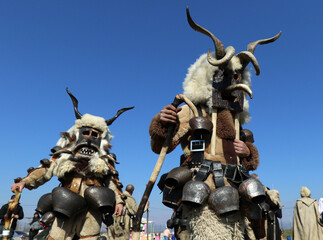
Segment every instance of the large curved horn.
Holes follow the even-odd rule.
[[[115,119],[119,117],[119,115],[120,115],[124,112],[134,108],[135,107],[131,107],[127,108],[123,108],[119,110],[118,111],[116,115],[112,118],[108,120],[106,120],[106,124],[109,126],[113,123]]]
[[[70,97],[73,103],[75,115],[77,119],[81,119],[82,118],[82,114],[78,111],[78,100],[72,95],[74,94],[71,94],[68,90],[68,88],[66,88],[66,90]]]
[[[194,30],[206,35],[210,37],[213,41],[215,46],[216,54],[216,58],[219,59],[223,58],[225,55],[225,51],[223,43],[212,34],[211,32],[195,23],[192,19],[189,12],[189,8],[187,6],[186,10],[188,22],[189,24]]]
[[[225,50],[226,54],[224,57],[218,60],[215,59],[211,57],[210,52],[210,48],[207,55],[207,59],[210,64],[214,66],[219,66],[225,64],[230,61],[233,56],[234,56],[235,50],[232,46],[228,46]]]
[[[277,35],[271,38],[258,40],[248,44],[247,48],[247,52],[248,51],[252,53],[254,53],[256,47],[259,43],[261,45],[271,43],[277,40],[280,36],[282,32],[280,31]]]
[[[239,58],[242,65],[243,65],[243,69],[247,66],[250,61],[251,61],[254,67],[256,75],[259,75],[260,73],[260,69],[259,64],[255,56],[250,52],[246,51],[243,51],[239,53],[235,56]]]

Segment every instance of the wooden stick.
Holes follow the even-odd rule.
[[[240,124],[238,116],[238,114],[237,112],[234,116],[234,122],[236,135],[235,137],[236,139],[240,139]],[[240,159],[238,155],[237,156],[237,165],[240,165]]]
[[[135,240],[139,240],[140,238],[140,225],[144,210],[145,207],[151,192],[158,176],[160,171],[166,155],[170,144],[172,139],[172,135],[174,131],[175,127],[175,125],[171,125],[168,129],[166,138],[158,158],[153,171],[146,187],[145,191],[143,195],[140,203],[138,207],[138,210],[134,219],[134,224],[132,234],[132,239]],[[184,100],[187,105],[188,105],[193,112],[194,116],[196,117],[198,116],[198,112],[196,108],[192,102],[182,94],[177,94],[172,104],[173,106],[177,108]]]
[[[217,120],[217,109],[214,109],[213,107],[212,112],[212,121],[213,125],[211,141],[211,145],[210,154],[213,156],[215,156],[216,142],[216,136]]]

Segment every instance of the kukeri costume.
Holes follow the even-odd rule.
[[[253,144],[253,136],[251,131],[242,129],[241,125],[249,121],[248,104],[245,93],[252,97],[252,93],[250,89],[250,74],[246,67],[250,61],[254,65],[257,76],[259,72],[259,66],[253,53],[257,44],[263,44],[275,41],[280,34],[270,39],[260,40],[248,45],[248,51],[240,53],[234,56],[235,51],[233,47],[224,48],[222,43],[211,33],[193,22],[187,8],[188,21],[193,29],[211,37],[215,45],[216,54],[203,54],[190,68],[183,84],[184,94],[196,107],[195,111],[186,104],[178,114],[178,120],[169,149],[169,153],[180,144],[184,152],[180,162],[180,166],[163,175],[158,185],[163,190],[163,203],[174,209],[173,217],[168,222],[168,226],[175,227],[178,239],[244,239],[244,232],[245,228],[244,219],[254,204],[258,212],[258,203],[264,202],[265,198],[264,186],[257,180],[249,177],[248,171],[257,169],[259,162],[258,150]],[[153,119],[150,126],[151,146],[154,153],[159,153],[166,136],[167,128],[160,121],[160,117],[158,113]],[[239,159],[235,151],[233,141],[237,138],[243,140],[250,151],[250,156]],[[249,207],[240,209],[239,206],[244,204]]]
[[[89,240],[98,238],[100,231],[102,220],[109,224],[108,222],[112,223],[112,216],[116,204],[124,203],[121,197],[121,191],[122,185],[118,179],[118,173],[115,169],[115,155],[110,152],[112,135],[108,127],[121,113],[132,108],[126,108],[118,111],[117,115],[113,118],[109,120],[88,114],[83,115],[78,112],[78,100],[67,90],[73,102],[76,118],[75,125],[66,132],[63,132],[55,147],[51,150],[53,154],[50,160],[45,159],[41,160],[41,165],[35,169],[31,169],[26,177],[16,180],[16,182],[22,181],[29,190],[34,189],[48,181],[54,176],[57,176],[62,185],[56,188],[50,193],[43,195],[39,201],[36,210],[43,214],[42,221],[45,225],[53,224],[49,235],[49,239],[72,239],[75,235],[81,239],[85,238]]]

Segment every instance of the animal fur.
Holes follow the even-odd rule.
[[[189,234],[191,240],[214,240],[216,235],[216,240],[226,240],[230,239],[235,240],[240,240],[244,239],[243,233],[245,228],[243,218],[238,214],[233,216],[229,218],[221,218],[216,215],[206,204],[205,206],[191,210],[188,216],[189,224]]]
[[[212,84],[214,72],[219,68],[212,65],[207,61],[207,54],[203,54],[198,58],[194,64],[189,67],[188,72],[185,79],[183,83],[184,95],[188,97],[195,105],[202,104],[206,105],[210,109],[212,109]],[[242,113],[240,113],[239,117],[241,124],[247,123],[250,121],[249,106],[248,101],[244,95],[244,108]],[[242,68],[242,66],[239,59],[235,56],[229,61],[228,67],[232,70],[238,70]],[[251,85],[250,74],[249,69],[245,68],[242,74],[242,82],[249,86]],[[210,54],[214,57],[215,55],[214,53]]]

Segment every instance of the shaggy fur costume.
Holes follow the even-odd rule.
[[[25,182],[25,187],[29,189],[34,189],[48,181],[55,175],[62,181],[63,185],[68,181],[66,177],[83,177],[83,179],[91,178],[97,180],[115,192],[116,200],[116,204],[123,203],[121,199],[121,193],[117,186],[118,179],[114,179],[108,175],[109,170],[114,170],[114,162],[108,156],[111,146],[110,141],[112,137],[111,133],[104,119],[99,117],[88,114],[84,114],[82,118],[75,121],[75,125],[66,132],[62,133],[56,145],[60,150],[55,152],[50,160],[50,166],[40,166],[31,172],[24,178],[21,181]],[[50,235],[54,240],[63,239],[73,239],[73,236],[76,234],[82,237],[91,236],[86,239],[97,239],[100,230],[102,219],[102,214],[98,210],[86,209],[84,211],[66,221],[61,225],[60,219],[56,218],[51,229]],[[77,151],[77,141],[79,138],[79,129],[82,127],[90,127],[100,131],[102,137],[98,151],[93,154],[88,161],[79,162],[75,157]],[[88,187],[85,180],[82,180],[78,194],[84,197],[84,192]]]
[[[207,203],[196,209],[189,209],[183,207],[182,217],[188,220],[189,225],[188,230],[189,238],[195,240],[228,239],[237,240],[244,239],[244,218],[239,211],[234,217],[226,219],[221,218],[216,215],[214,211],[210,209]],[[189,69],[186,78],[183,84],[184,95],[190,99],[196,106],[199,105],[202,110],[203,116],[211,120],[212,98],[212,86],[213,76],[217,68],[209,64],[207,60],[206,54],[203,54]],[[228,154],[232,154],[234,140],[236,135],[235,131],[233,114],[229,110],[223,109],[218,109],[217,122],[215,155],[210,154],[210,138],[205,138],[205,145],[204,158],[209,160],[218,161],[225,165],[227,162]],[[189,147],[190,140],[192,139],[189,121],[193,116],[192,112],[186,104],[178,114],[178,123],[174,132],[174,135],[169,147],[169,152],[175,149],[180,143],[187,159],[191,154]],[[164,142],[167,133],[167,129],[160,121],[160,116],[158,113],[152,120],[149,131],[151,138],[151,145],[152,149],[155,153],[159,153]],[[248,158],[241,158],[240,161],[248,170],[255,170],[259,164],[259,158],[257,148],[251,143],[246,143],[251,153]],[[247,123],[250,119],[248,108],[248,103],[245,97],[243,112],[239,114],[239,119],[241,124]],[[228,67],[234,71],[242,68],[238,58],[233,57],[230,62]],[[250,76],[249,72],[246,68],[242,74],[243,83],[250,86]],[[205,182],[213,190],[216,188],[211,173]],[[226,186],[231,184],[224,178]]]

